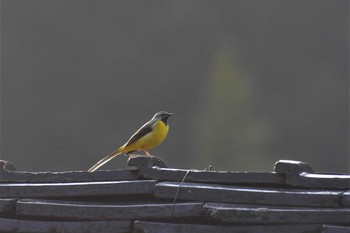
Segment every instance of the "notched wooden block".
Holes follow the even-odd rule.
[[[304,162],[299,161],[285,160],[281,160],[275,163],[275,170],[277,173],[285,175],[286,179],[285,184],[289,186],[308,188],[313,189],[313,188],[326,189],[338,189],[342,190],[346,189],[350,189],[350,175],[344,174],[328,174],[314,173],[314,172],[310,165]]]
[[[299,174],[304,172],[309,173],[314,173],[313,169],[312,168],[308,163],[300,161],[288,160],[280,160],[275,163],[275,171],[279,173],[286,174]]]

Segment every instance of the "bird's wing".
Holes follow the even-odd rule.
[[[158,120],[156,119],[152,119],[146,123],[137,131],[136,131],[126,143],[124,146],[125,147],[131,144],[144,136],[152,131],[154,123]]]

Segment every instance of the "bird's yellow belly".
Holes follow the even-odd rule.
[[[127,146],[127,150],[129,151],[138,150],[148,150],[153,148],[157,146],[163,142],[167,136],[169,130],[169,126],[164,124],[164,122],[160,121],[158,121],[154,126],[153,130],[149,133],[136,141],[133,143]]]

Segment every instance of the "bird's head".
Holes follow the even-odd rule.
[[[167,123],[167,119],[171,116],[175,114],[173,113],[169,113],[164,111],[160,111],[156,113],[153,117],[153,119],[155,119],[162,120],[166,125]]]

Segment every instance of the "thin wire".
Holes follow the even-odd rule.
[[[172,208],[169,216],[169,219],[171,219],[173,215],[174,210],[177,197],[178,197],[179,191],[181,187],[181,186],[185,180],[187,176],[191,170],[187,170],[187,171],[178,187],[174,197]]]

